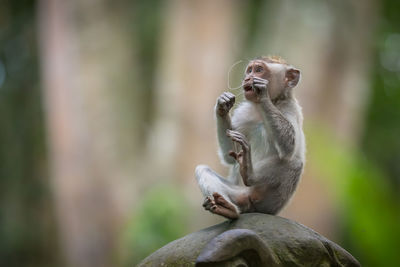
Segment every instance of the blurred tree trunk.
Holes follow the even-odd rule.
[[[135,168],[140,164],[139,157],[142,149],[141,132],[144,114],[148,103],[141,96],[141,86],[136,76],[129,23],[129,10],[121,1],[111,4],[107,1],[85,1],[41,0],[39,4],[39,24],[44,95],[50,153],[51,173],[63,249],[69,266],[111,266],[118,229],[125,217],[135,195],[131,174],[141,175]]]
[[[198,220],[199,216],[193,216],[191,230],[196,229],[216,220],[215,216],[205,214],[201,206],[202,197],[194,178],[194,169],[197,164],[207,164],[218,170],[223,170],[217,160],[214,115],[214,107],[217,96],[226,90],[227,74],[234,55],[232,51],[235,34],[234,13],[236,2],[228,1],[190,1],[176,0],[170,2],[166,14],[166,23],[163,35],[157,89],[156,119],[150,151],[158,150],[154,160],[157,164],[159,172],[155,177],[169,176],[180,183],[184,183],[187,199],[192,200],[193,214],[204,213],[203,220]],[[166,149],[160,151],[161,146]]]
[[[0,133],[0,266],[21,266],[42,267],[59,265],[58,250],[52,199],[48,185],[43,114],[41,93],[38,81],[39,77],[37,51],[37,41],[35,17],[35,2],[5,0],[1,1],[0,18],[0,121],[1,128]]]

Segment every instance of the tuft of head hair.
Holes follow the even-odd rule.
[[[262,56],[255,59],[266,61],[264,62],[271,63],[277,63],[281,64],[288,65],[286,61],[281,57],[279,56],[274,55],[272,56]]]

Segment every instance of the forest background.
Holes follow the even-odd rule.
[[[213,108],[217,96],[230,87],[238,87],[247,61],[259,55],[279,55],[302,71],[302,81],[295,91],[304,112],[307,147],[307,162],[304,175],[294,198],[280,215],[297,221],[314,229],[347,249],[365,266],[395,266],[400,263],[399,244],[400,235],[400,2],[395,0],[368,0],[294,1],[288,0],[218,1],[150,0],[146,1],[108,0],[0,0],[0,266],[131,266],[170,241],[223,220],[204,211],[201,206],[202,197],[194,179],[194,169],[197,164],[207,164],[225,176],[228,170],[218,163]],[[232,90],[241,101],[240,90]]]

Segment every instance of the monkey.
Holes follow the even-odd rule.
[[[303,119],[301,108],[293,94],[293,89],[298,83],[300,79],[300,71],[287,63],[281,57],[259,57],[250,61],[245,70],[242,86],[245,100],[238,105],[230,117],[230,112],[235,102],[235,95],[229,92],[224,92],[218,97],[214,110],[217,128],[217,136],[219,147],[219,156],[223,165],[230,166],[229,174],[226,179],[205,165],[198,165],[195,170],[195,176],[204,198],[203,207],[212,213],[231,219],[237,219],[241,213],[257,212],[275,215],[285,206],[293,194],[302,175],[305,162],[305,137],[302,129]]]

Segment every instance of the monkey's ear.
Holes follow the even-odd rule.
[[[290,67],[292,68],[287,69],[286,73],[286,77],[285,81],[286,85],[288,88],[292,88],[296,86],[298,83],[300,79],[300,71],[297,69]]]

